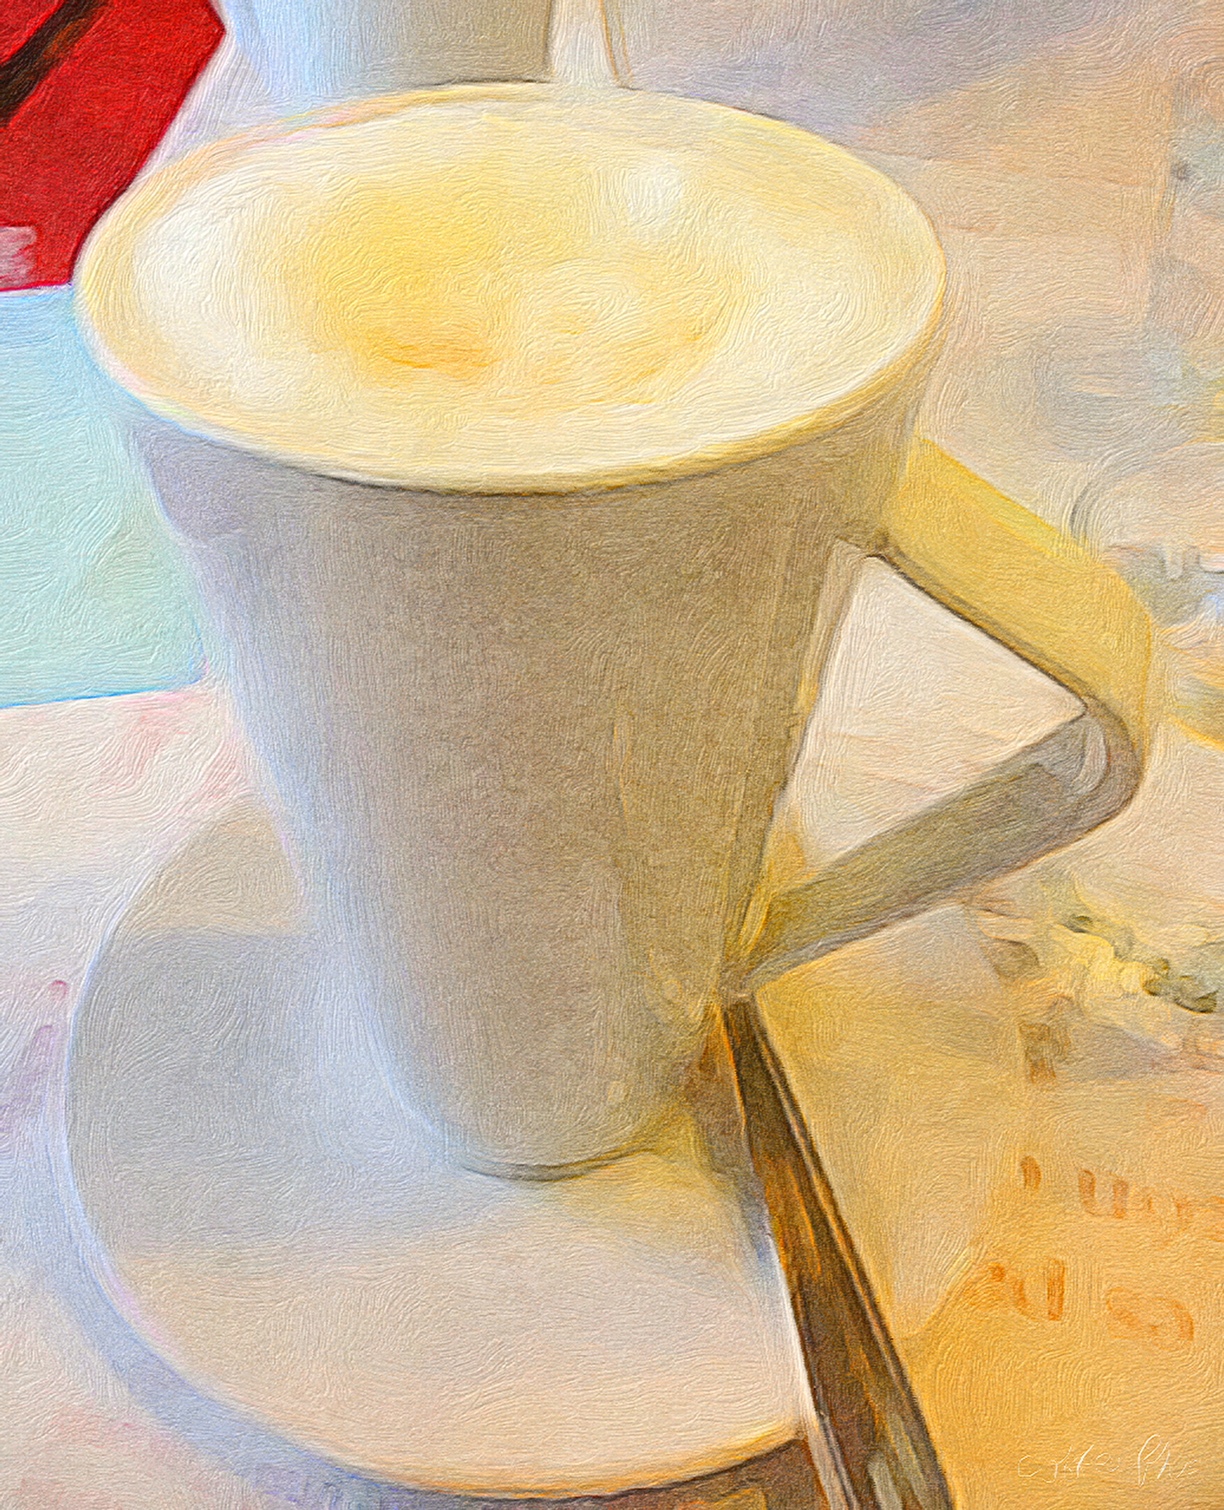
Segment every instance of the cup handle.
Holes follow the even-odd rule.
[[[1118,812],[1135,792],[1143,766],[1151,623],[1124,580],[1065,535],[1001,494],[928,441],[917,441],[910,456],[907,474],[871,551],[936,600],[1057,681],[1080,700],[1084,711],[964,790],[841,856],[810,879],[770,897],[753,936],[742,939],[728,966],[727,1001],[755,992],[783,974],[1077,839]]]

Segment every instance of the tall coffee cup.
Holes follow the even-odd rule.
[[[1074,837],[1116,811],[1133,791],[1141,763],[1147,622],[1118,578],[910,432],[940,322],[944,263],[929,224],[899,187],[846,153],[796,128],[713,105],[631,91],[488,83],[364,101],[202,150],[143,181],[97,229],[78,272],[80,316],[101,360],[149,411],[143,444],[165,508],[198,575],[246,726],[263,762],[337,986],[382,1023],[402,1093],[470,1164],[504,1173],[562,1174],[641,1144],[664,1119],[725,998]],[[873,553],[1081,696],[1084,714],[974,787],[769,900],[759,891],[768,842],[855,559]]]

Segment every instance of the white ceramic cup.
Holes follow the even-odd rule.
[[[1138,773],[1145,623],[1119,581],[928,446],[911,453],[911,425],[939,317],[943,260],[929,225],[899,188],[847,154],[799,130],[712,105],[633,92],[518,85],[449,89],[355,106],[203,151],[149,178],[112,211],[92,238],[78,277],[83,322],[103,362],[152,412],[144,450],[228,652],[226,670],[273,790],[338,981],[384,1023],[403,1091],[473,1165],[529,1175],[565,1172],[633,1147],[665,1117],[727,991],[738,990],[1080,833],[1126,801]],[[752,906],[772,819],[784,789],[855,552],[875,552],[1085,697],[1087,714],[965,796],[849,856],[760,915]],[[501,198],[480,202],[511,301],[562,264],[595,281],[584,333],[567,327],[505,402],[470,397],[537,338],[533,314],[500,347],[459,295],[451,320],[445,258],[416,319],[434,334],[393,336],[428,389],[352,384],[351,348],[312,325],[322,304],[347,321],[344,293],[286,291],[276,271],[307,234],[311,185],[418,170],[436,140],[447,171],[478,175],[495,136]],[[622,340],[631,360],[675,312],[651,273],[622,308],[600,279],[661,246],[714,288],[688,335],[701,360],[613,399],[581,388],[586,354],[615,388]],[[327,230],[301,266],[381,267],[382,242],[356,257]],[[369,304],[360,275],[348,288],[364,330],[401,320],[403,290]],[[235,364],[235,343],[254,340],[269,361],[290,351],[301,370]],[[718,302],[730,267],[756,290]],[[569,400],[553,402],[568,362],[578,374]],[[582,245],[556,252],[557,226]],[[209,246],[204,220],[232,239]]]
[[[244,56],[273,102],[284,112],[308,109],[336,101],[411,87],[474,80],[547,78],[549,25],[552,0],[463,0],[459,5],[452,0],[226,0],[220,7],[231,44]]]

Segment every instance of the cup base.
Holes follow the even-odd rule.
[[[221,822],[169,864],[98,957],[76,1020],[67,1089],[67,1153],[95,1272],[115,1309],[194,1389],[311,1452],[374,1480],[470,1494],[573,1495],[672,1483],[741,1462],[797,1436],[806,1398],[789,1312],[762,1219],[734,1179],[700,1156],[700,1137],[677,1137],[584,1166],[477,1173],[448,1161],[427,1128],[405,1115],[380,1064],[375,1041],[345,1005],[311,989],[310,943],[293,921],[277,840],[244,814]]]

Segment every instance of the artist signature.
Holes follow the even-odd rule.
[[[1110,1476],[1123,1477],[1140,1486],[1162,1478],[1171,1479],[1195,1475],[1195,1463],[1177,1456],[1172,1443],[1153,1433],[1130,1455],[1117,1455],[1098,1450],[1094,1443],[1083,1449],[1071,1448],[1059,1458],[1045,1461],[1028,1454],[1022,1456],[1017,1465],[1017,1474],[1024,1478]]]

